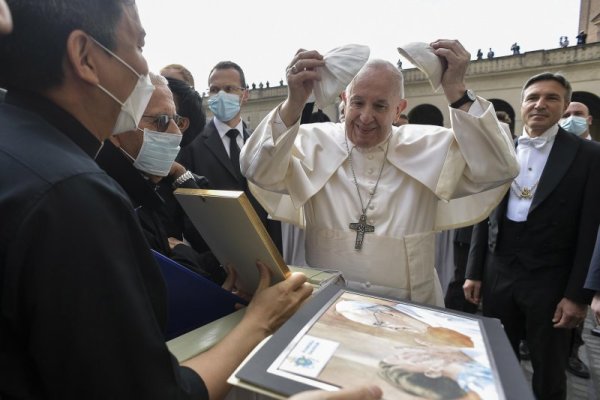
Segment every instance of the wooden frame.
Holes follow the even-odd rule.
[[[259,273],[255,264],[258,259],[271,267],[272,283],[283,281],[290,273],[280,253],[270,237],[244,192],[238,191],[192,189],[179,188],[174,192],[175,196],[195,227],[202,236],[221,265],[233,265],[237,273],[236,287],[246,293],[254,293],[259,281]]]

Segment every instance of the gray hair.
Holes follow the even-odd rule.
[[[521,101],[523,101],[524,97],[525,90],[530,86],[538,82],[551,80],[559,83],[565,90],[565,101],[567,104],[571,102],[572,93],[572,89],[571,85],[567,79],[560,73],[544,72],[533,76],[527,80],[522,89],[521,94]]]
[[[371,69],[388,70],[392,75],[392,79],[389,85],[397,85],[397,90],[401,99],[404,99],[404,81],[402,72],[394,65],[388,61],[380,59],[374,59],[368,61],[360,70],[352,80],[349,84],[346,89],[346,93],[349,94],[352,92],[353,85],[358,78],[368,70]]]

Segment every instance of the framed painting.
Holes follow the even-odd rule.
[[[319,292],[268,340],[234,375],[242,386],[277,397],[285,397],[307,390],[321,389],[333,391],[343,387],[375,383],[383,389],[385,399],[467,399],[471,400],[534,399],[529,385],[498,320],[394,299],[378,297],[332,285]]]

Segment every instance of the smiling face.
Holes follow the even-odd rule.
[[[346,105],[344,113],[346,132],[349,140],[358,147],[366,148],[374,146],[384,141],[391,131],[393,122],[397,119],[406,106],[406,100],[400,98],[401,86],[401,75],[394,71],[395,67],[391,64],[373,64],[362,70],[355,78],[348,91],[343,93],[343,99]]]
[[[524,90],[521,108],[521,114],[527,133],[532,137],[540,136],[542,134],[560,120],[568,105],[567,98],[567,89],[558,82],[554,80],[541,80],[532,84]]]

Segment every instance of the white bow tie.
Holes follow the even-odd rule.
[[[533,148],[540,149],[545,146],[548,142],[548,138],[544,137],[536,137],[532,138],[525,136],[520,136],[518,139],[518,145],[533,147]]]

